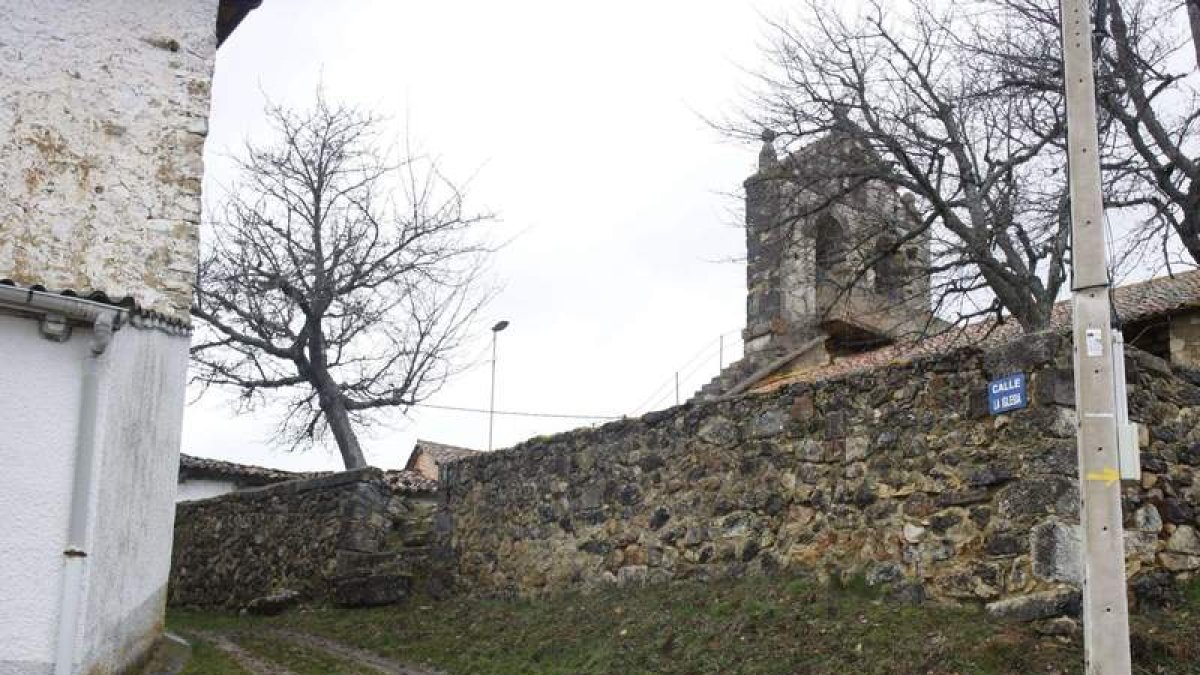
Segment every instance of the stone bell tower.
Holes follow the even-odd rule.
[[[746,181],[747,317],[744,333],[747,359],[762,361],[782,357],[817,340],[823,340],[821,352],[805,359],[818,362],[843,353],[862,351],[915,334],[931,316],[929,304],[929,237],[921,228],[911,200],[879,181],[861,181],[829,176],[852,175],[861,172],[832,169],[849,165],[878,166],[882,164],[870,148],[856,137],[849,122],[844,122],[827,135],[780,160],[774,148],[775,133],[764,130],[758,171]]]
[[[841,355],[865,351],[923,333],[935,321],[930,310],[929,239],[911,199],[878,180],[844,178],[886,169],[884,163],[864,141],[845,115],[841,115],[831,132],[781,159],[775,150],[776,133],[763,131],[758,170],[745,181],[747,269],[746,324],[743,333],[746,355],[699,392],[702,399],[738,391],[750,381],[780,368],[818,367]]]

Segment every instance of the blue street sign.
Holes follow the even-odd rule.
[[[1026,378],[1024,373],[1013,373],[990,382],[988,391],[989,407],[990,413],[994,415],[1017,409],[1024,408],[1028,405],[1028,396],[1026,388]]]

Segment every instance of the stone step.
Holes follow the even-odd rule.
[[[339,550],[336,555],[336,566],[340,575],[350,575],[367,573],[393,565],[398,562],[399,557],[396,552],[391,551],[379,552],[363,552],[343,550]]]
[[[750,364],[743,358],[727,366],[716,376],[706,384],[700,388],[692,400],[708,400],[720,397],[739,383],[751,373]]]
[[[334,601],[341,606],[352,607],[378,606],[399,603],[409,595],[412,587],[412,577],[407,574],[394,573],[392,574],[376,574],[340,577],[334,581]]]

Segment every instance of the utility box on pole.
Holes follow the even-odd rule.
[[[1083,621],[1086,667],[1088,675],[1128,675],[1131,671],[1120,487],[1120,471],[1114,349],[1119,348],[1114,333],[1105,245],[1094,79],[1092,17],[1088,0],[1060,0],[1067,118],[1071,214],[1074,365],[1083,560]]]

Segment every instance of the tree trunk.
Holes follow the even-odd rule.
[[[324,310],[324,306],[314,308],[314,314],[310,314],[306,330],[309,330],[307,377],[317,391],[320,409],[333,435],[347,470],[367,467],[365,459],[350,420],[340,388],[329,373],[326,358],[326,344],[320,321],[319,317]]]
[[[321,393],[321,408],[334,437],[345,466],[347,470],[367,467],[367,465],[356,435],[354,431],[344,404],[339,396],[335,394],[328,397]]]

